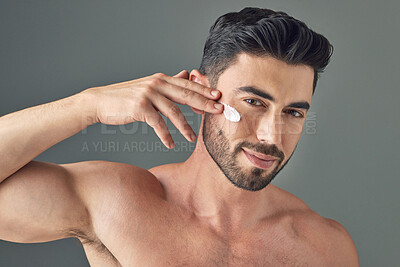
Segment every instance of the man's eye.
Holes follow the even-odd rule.
[[[245,99],[245,101],[251,105],[257,106],[261,106],[262,104],[259,100],[253,99]]]
[[[295,110],[288,110],[288,113],[292,116],[298,118],[302,118],[304,117],[303,114],[302,114],[299,112]]]

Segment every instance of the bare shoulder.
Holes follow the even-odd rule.
[[[73,179],[77,189],[82,197],[87,199],[93,196],[97,202],[99,195],[95,194],[100,192],[103,197],[111,196],[115,196],[124,188],[131,190],[134,192],[150,192],[162,196],[163,192],[161,185],[153,174],[147,170],[143,168],[129,164],[123,163],[104,161],[87,161],[85,162],[81,162],[61,165],[75,178]]]
[[[342,266],[359,266],[359,262],[358,255],[355,244],[349,233],[343,225],[333,219],[327,218],[322,217],[326,230],[325,230],[329,240],[328,244],[331,249],[331,254],[330,252],[332,262],[338,263]]]
[[[359,261],[355,245],[349,233],[344,226],[335,220],[330,218],[326,218],[313,211],[306,203],[296,196],[280,188],[275,188],[281,193],[287,204],[286,208],[291,219],[293,229],[298,236],[300,240],[304,242],[309,246],[322,255],[328,266],[359,266]]]
[[[311,245],[319,248],[327,261],[333,265],[338,266],[359,266],[358,256],[355,245],[348,231],[340,223],[333,219],[323,217],[311,210],[309,214],[300,219],[298,225],[303,236]]]
[[[294,226],[301,239],[306,241],[311,247],[320,252],[326,262],[333,266],[359,266],[358,257],[355,245],[349,233],[342,224],[333,219],[323,217],[316,212],[310,209],[305,209],[294,216]]]
[[[78,238],[83,245],[86,254],[91,265],[110,266],[117,266],[118,259],[113,255],[118,255],[115,250],[120,250],[120,242],[124,237],[124,231],[135,223],[133,219],[137,217],[148,208],[144,203],[153,203],[163,198],[163,189],[161,185],[153,174],[147,170],[140,167],[129,164],[105,161],[87,161],[62,165],[72,178],[73,186],[84,204],[90,218],[90,224],[84,228],[72,228],[67,231],[68,236]],[[127,220],[127,216],[131,216],[132,219]]]
[[[103,161],[88,161],[62,165],[72,178],[73,186],[79,197],[83,203],[89,215],[91,223],[87,229],[78,229],[88,233],[87,235],[95,233],[97,224],[114,220],[118,214],[123,217],[127,210],[135,208],[141,209],[140,203],[157,201],[163,198],[164,190],[154,175],[145,169],[133,165],[122,163]]]

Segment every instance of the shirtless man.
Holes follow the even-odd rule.
[[[211,29],[205,47],[203,59],[199,70],[183,71],[173,77],[159,73],[143,78],[111,85],[87,89],[75,95],[53,102],[19,111],[0,118],[0,145],[2,158],[0,165],[0,239],[23,243],[43,242],[70,237],[77,237],[82,243],[89,262],[93,266],[359,266],[355,245],[349,234],[342,225],[331,219],[321,217],[298,198],[269,183],[291,158],[300,137],[319,73],[328,63],[333,49],[326,38],[310,30],[302,23],[286,14],[264,9],[246,8],[241,11],[221,16]],[[196,136],[175,103],[190,105],[196,113],[203,114],[195,152],[184,162],[158,166],[148,170],[127,164],[101,161],[93,161],[68,164],[55,164],[33,161],[35,157],[50,147],[95,123],[116,125],[143,121],[152,127],[165,145],[172,149],[173,141],[160,114],[167,116],[189,141],[194,141]],[[227,120],[219,101],[228,104],[238,111],[241,117],[237,122]]]

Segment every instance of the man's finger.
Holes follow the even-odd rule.
[[[161,93],[163,95],[169,99],[179,104],[188,105],[197,109],[211,113],[221,113],[223,109],[223,105],[194,91],[189,89],[174,85],[174,84],[166,82],[161,86],[158,89]]]
[[[196,82],[192,81],[188,79],[190,77],[184,78],[186,79],[178,78],[183,76],[182,72],[176,75],[182,75],[178,77],[173,76],[173,77],[165,75],[163,79],[169,83],[188,89],[206,97],[215,100],[219,99],[221,96],[221,92],[218,90],[210,88]],[[189,74],[186,70],[186,74],[189,75]]]
[[[191,107],[191,108],[195,113],[200,114],[204,114],[204,111],[196,109],[196,108]]]
[[[158,108],[159,111],[170,120],[188,141],[195,141],[196,136],[193,130],[190,126],[185,117],[177,105],[165,97],[158,94],[152,100],[153,105]]]
[[[174,144],[172,137],[164,120],[158,112],[152,107],[144,111],[144,120],[148,125],[152,127],[157,135],[166,147],[170,148],[171,149],[173,148]]]
[[[172,77],[187,79],[189,78],[189,72],[186,70],[182,70],[182,71]]]

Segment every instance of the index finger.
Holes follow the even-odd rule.
[[[223,106],[215,100],[205,97],[201,94],[200,94],[193,90],[186,88],[181,87],[177,85],[171,83],[165,82],[162,87],[158,87],[158,89],[162,95],[171,100],[179,104],[188,105],[195,109],[211,113],[221,113],[223,110]]]
[[[185,78],[180,78],[185,74],[183,70],[182,72],[176,75],[177,76],[171,76],[165,75],[161,78],[163,79],[169,83],[191,90],[201,95],[210,99],[215,100],[219,98],[221,94],[219,90],[211,88]]]

